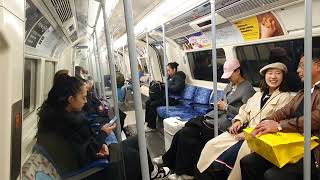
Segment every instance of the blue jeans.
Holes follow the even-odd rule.
[[[119,102],[123,102],[125,101],[126,93],[127,90],[131,90],[132,92],[132,88],[133,90],[132,84],[126,84],[124,85],[120,88],[118,88],[118,100]]]

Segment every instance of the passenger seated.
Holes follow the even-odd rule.
[[[279,131],[286,132],[294,132],[303,133],[304,129],[304,99],[304,93],[302,89],[286,106],[266,117],[265,117],[263,121],[257,125],[255,129],[252,133],[252,135],[257,136],[269,133],[274,133]],[[303,161],[302,159],[296,163],[292,164],[288,164],[281,168],[276,167],[271,163],[255,153],[246,156],[240,161],[241,167],[241,173],[244,180],[254,180],[258,179],[265,180],[282,180],[286,179],[295,180],[303,180]],[[312,92],[312,103],[311,121],[312,126],[311,130],[313,135],[319,136],[320,130],[320,53],[313,50],[312,67],[312,82],[313,86],[311,90]],[[320,145],[312,151],[311,166],[312,180],[316,180],[320,176],[319,172],[320,156]],[[297,71],[301,80],[304,81],[304,57],[301,57]],[[316,168],[318,166],[318,174]]]
[[[170,94],[175,94],[179,95],[183,90],[185,86],[185,82],[186,76],[184,72],[180,71],[177,69],[179,65],[179,64],[175,62],[172,62],[167,64],[168,81],[168,90]],[[157,110],[156,112],[157,107],[159,107],[165,105],[166,103],[165,97],[160,98],[162,99],[150,99],[150,98],[145,102],[146,108],[145,117],[145,121],[147,124],[147,126],[145,126],[145,131],[148,132],[156,130]]]
[[[282,63],[275,63],[264,66],[260,71],[260,73],[265,78],[261,81],[260,92],[257,92],[240,108],[238,116],[234,117],[232,126],[229,128],[229,132],[226,132],[207,142],[201,153],[197,166],[201,174],[202,173],[209,168],[214,171],[223,171],[225,180],[231,171],[230,179],[240,179],[239,160],[245,155],[250,153],[250,150],[245,140],[244,135],[241,129],[247,127],[254,127],[263,119],[276,110],[281,108],[291,100],[291,97],[286,86],[285,80],[287,71],[287,67]]]
[[[161,157],[153,159],[154,162],[159,164],[163,163],[176,173],[171,175],[170,174],[169,179],[178,179],[180,175],[184,179],[193,178],[196,169],[195,167],[199,157],[200,153],[206,142],[214,137],[213,126],[214,113],[211,111],[204,117],[211,120],[209,123],[205,125],[201,123],[204,118],[203,116],[198,117],[191,120],[187,123],[185,127],[180,130],[174,135],[172,143],[169,150]],[[224,67],[224,73],[221,77],[229,80],[230,82],[224,90],[224,100],[218,100],[219,117],[218,121],[219,127],[219,131],[222,132],[226,131],[231,124],[230,120],[226,119],[229,117],[233,117],[238,113],[240,106],[246,103],[249,98],[253,95],[255,91],[250,83],[244,79],[241,69],[239,61],[235,59],[230,59],[225,62]],[[207,126],[206,125],[210,126],[211,132],[205,133],[201,130]]]
[[[119,95],[120,97],[119,101],[120,103],[124,103],[126,98],[126,93],[128,90],[133,91],[132,83],[131,80],[128,80],[127,83],[126,83],[121,87]],[[142,69],[140,64],[138,64],[138,69],[139,81],[140,79],[144,74],[143,70]]]
[[[53,142],[45,137],[49,133],[54,133],[63,137],[63,138],[74,152],[75,159],[71,159],[63,154],[59,155],[65,158],[58,158],[55,162],[58,167],[66,167],[65,164],[69,164],[68,161],[77,162],[77,164],[72,165],[80,168],[93,161],[103,158],[109,158],[112,163],[119,152],[119,145],[115,144],[108,146],[104,143],[107,133],[102,129],[96,133],[91,127],[84,115],[81,111],[86,101],[87,90],[85,86],[81,81],[74,77],[62,76],[56,80],[56,81],[49,93],[47,99],[42,105],[38,112],[39,118],[38,124],[37,141],[50,154],[54,154],[60,156],[55,153],[58,148],[61,148],[58,143],[57,146],[47,146]],[[121,142],[121,145],[123,152],[125,168],[125,175],[131,179],[136,180],[140,180],[141,178],[137,137],[132,137]],[[109,167],[90,176],[88,179],[109,179],[121,178],[121,172],[111,164]],[[163,178],[169,174],[169,168],[161,168],[153,165],[149,156],[148,155],[149,165],[149,170],[151,179]],[[113,165],[120,165],[121,163],[116,163]],[[116,161],[120,161],[121,159],[116,159]],[[60,170],[64,172],[65,168]]]

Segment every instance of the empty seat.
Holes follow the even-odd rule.
[[[176,106],[169,106],[168,111],[168,115],[166,112],[166,107],[164,106],[158,107],[157,110],[159,117],[163,118],[174,117],[179,117],[183,120],[188,120],[196,116],[204,115],[209,112],[212,108],[211,104],[213,100],[212,91],[212,90],[206,88],[198,87],[194,89],[190,88],[189,93],[184,95],[184,97],[186,97],[190,99],[185,99],[183,98],[179,100],[180,104]],[[223,91],[219,90],[218,93],[218,98],[224,97],[223,96]],[[190,93],[190,92],[194,91],[194,94]]]

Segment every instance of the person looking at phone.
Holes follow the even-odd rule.
[[[38,114],[39,118],[37,136],[37,143],[45,149],[48,154],[58,158],[53,159],[54,163],[58,166],[61,172],[69,172],[70,167],[66,167],[66,164],[70,165],[77,170],[98,159],[110,159],[112,163],[106,168],[85,179],[92,179],[96,180],[103,179],[121,179],[122,174],[119,170],[122,158],[117,158],[115,162],[113,160],[122,149],[125,169],[125,176],[133,180],[141,180],[139,150],[137,137],[131,137],[118,144],[113,144],[109,146],[105,144],[105,138],[108,133],[103,129],[97,132],[93,130],[89,122],[83,114],[82,109],[87,100],[87,90],[84,83],[80,80],[74,77],[66,76],[60,76],[53,85],[49,92],[48,97],[39,109]],[[151,179],[158,179],[167,176],[170,172],[168,168],[161,168],[152,164],[150,157],[148,155],[149,169]],[[53,141],[52,136],[47,136],[50,133],[62,137],[61,141],[54,141],[54,146],[52,146]],[[72,149],[72,154],[65,155],[65,149]],[[63,144],[69,147],[61,146]],[[56,152],[63,152],[59,154]],[[69,162],[75,162],[72,164]]]
[[[244,135],[240,130],[246,127],[254,127],[262,120],[287,104],[292,98],[288,91],[286,84],[287,67],[282,63],[277,62],[265,66],[260,70],[260,74],[265,77],[261,80],[260,87],[260,91],[255,93],[247,102],[247,103],[241,106],[239,110],[239,114],[234,117],[233,123],[229,129],[229,132],[226,132],[207,142],[201,153],[197,166],[200,173],[204,173],[209,168],[215,170],[219,170],[224,172],[224,180],[230,174],[229,179],[241,179],[241,174],[239,162],[241,158],[250,153],[250,150],[245,140]]]

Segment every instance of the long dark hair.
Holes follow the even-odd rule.
[[[53,114],[56,118],[59,114],[64,112],[68,104],[68,97],[72,96],[76,96],[81,90],[82,86],[85,85],[81,81],[74,77],[66,76],[61,76],[56,79],[56,80],[53,86],[49,92],[48,97],[44,102],[40,108],[38,110],[39,121],[38,122],[38,132],[49,128],[54,128],[56,121],[59,121],[59,118],[55,119],[53,116],[52,118]]]
[[[176,72],[179,65],[177,62],[171,62],[166,65],[170,67],[170,68],[175,70]]]
[[[289,92],[288,84],[287,79],[287,74],[283,71],[282,70],[283,74],[283,79],[279,87],[279,91],[282,92]],[[264,93],[264,94],[268,94],[269,92],[269,88],[268,84],[267,84],[265,79],[266,73],[265,74],[263,77],[263,78],[260,83],[260,91]]]

